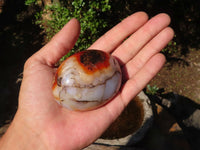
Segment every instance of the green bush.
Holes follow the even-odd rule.
[[[59,3],[54,3],[51,5],[46,6],[41,12],[39,12],[35,15],[36,19],[35,23],[39,25],[44,30],[46,34],[48,39],[51,39],[53,35],[55,35],[69,20],[73,18],[77,18],[79,20],[81,27],[81,33],[79,38],[73,50],[72,49],[72,53],[78,50],[79,51],[86,49],[96,40],[101,36],[104,31],[105,33],[105,28],[108,27],[108,22],[106,21],[105,14],[108,13],[111,8],[110,3],[109,5],[109,0],[98,0],[94,1],[80,0],[73,0],[65,2],[63,1]],[[30,1],[34,1],[35,4],[35,0],[28,0],[25,2]]]

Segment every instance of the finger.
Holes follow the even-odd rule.
[[[129,101],[139,93],[153,77],[157,74],[164,64],[165,62],[165,58],[163,54],[157,53],[159,54],[154,55],[143,67],[140,71],[135,74],[135,76],[134,76],[126,82],[122,88],[121,93],[121,98],[125,106],[129,103]]]
[[[151,40],[137,55],[122,68],[123,71],[121,72],[125,72],[125,75],[123,77],[126,79],[130,78],[136,74],[152,56],[161,51],[169,42],[173,37],[174,35],[174,31],[169,27],[167,27]]]
[[[103,50],[109,52],[110,52],[116,48],[117,46],[121,44],[123,40],[133,33],[145,23],[148,19],[148,17],[146,13],[142,12],[137,12],[130,16],[125,19],[121,22],[106,33],[93,44],[89,49],[96,49]]]
[[[112,53],[112,55],[120,59],[121,65],[126,63],[127,62],[138,53],[141,49],[143,47],[155,36],[162,30],[169,25],[170,21],[170,17],[168,15],[164,14],[159,14],[151,19],[142,27],[136,32],[131,36]]]
[[[165,61],[165,56],[159,53],[152,57],[145,65],[134,77],[127,81],[121,89],[121,93],[120,93],[111,101],[99,110],[103,109],[101,110],[104,112],[106,112],[106,114],[104,118],[105,121],[106,118],[110,121],[114,121],[124,109],[132,99],[136,96],[157,73],[162,67]]]
[[[78,21],[76,19],[72,19],[53,37],[52,40],[39,51],[35,55],[35,57],[39,58],[42,61],[50,66],[54,66],[54,65],[59,59],[70,51],[73,47],[78,38],[80,31],[80,25]]]

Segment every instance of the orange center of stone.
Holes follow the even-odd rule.
[[[86,73],[91,74],[95,72],[108,67],[109,65],[109,55],[106,53],[101,51],[95,50],[86,50],[88,51],[83,51],[75,54],[74,56],[76,57],[78,62],[83,69]]]

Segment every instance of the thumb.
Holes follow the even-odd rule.
[[[46,64],[50,66],[54,66],[54,65],[61,57],[65,55],[72,49],[76,42],[79,36],[80,30],[80,25],[77,19],[73,18],[75,19],[71,19],[58,33],[52,38],[50,42],[45,45],[41,50],[36,53],[35,54],[33,57],[36,57],[38,61],[39,60]]]

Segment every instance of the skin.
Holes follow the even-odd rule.
[[[170,19],[168,15],[164,14],[159,14],[149,20],[147,14],[143,12],[138,12],[128,17],[106,33],[91,46],[90,49],[99,49],[110,53],[119,60],[123,74],[123,83],[119,93],[107,104],[97,109],[84,112],[70,111],[62,107],[55,102],[52,93],[52,84],[55,72],[54,64],[73,47],[80,33],[80,27],[79,22],[75,19],[73,19],[66,24],[60,32],[53,37],[51,41],[27,60],[24,66],[23,79],[20,90],[19,97],[19,104],[17,112],[10,126],[5,134],[0,141],[0,149],[6,150],[21,149],[36,150],[45,149],[52,150],[81,149],[87,146],[97,139],[121,113],[128,104],[146,85],[156,74],[162,67],[165,62],[165,57],[159,53],[161,49],[165,47],[169,41],[173,38],[174,32],[168,25],[170,24]]]

